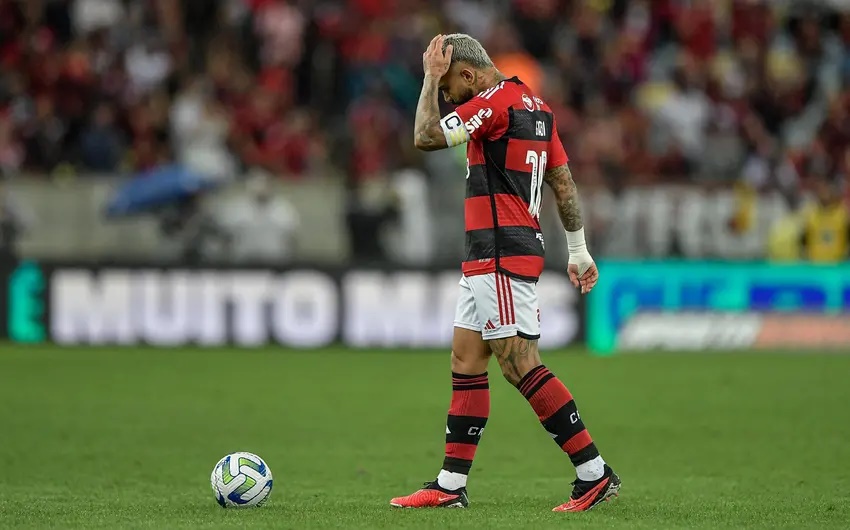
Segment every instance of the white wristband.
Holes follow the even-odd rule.
[[[565,231],[567,239],[569,254],[572,256],[577,256],[587,252],[586,243],[584,233],[584,229],[583,227],[576,231]]]

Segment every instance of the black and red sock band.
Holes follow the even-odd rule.
[[[478,443],[485,427],[490,411],[490,401],[488,376],[486,372],[478,375],[452,374],[452,398],[446,424],[446,450],[443,469],[452,472],[465,474],[469,473]]]
[[[579,465],[600,455],[591,437],[584,425],[579,414],[573,397],[565,385],[543,365],[539,365],[527,373],[516,386],[533,408],[544,428],[551,434],[555,441],[569,456],[574,465]]]
[[[477,375],[458,374],[453,372],[452,375],[452,384],[453,390],[476,390],[489,389],[488,375],[487,372]]]

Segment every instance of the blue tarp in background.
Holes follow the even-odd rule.
[[[213,179],[184,167],[180,165],[168,165],[135,175],[118,189],[108,202],[105,213],[109,217],[116,217],[127,216],[144,213],[181,201],[198,193],[216,188],[220,185],[220,181]]]

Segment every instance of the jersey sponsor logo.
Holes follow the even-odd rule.
[[[449,147],[453,147],[465,143],[469,138],[467,131],[462,119],[456,111],[444,117],[440,122],[440,124],[446,138]]]
[[[525,107],[528,111],[534,111],[535,106],[531,98],[531,97],[526,94],[522,94],[522,100]]]
[[[537,110],[541,110],[541,107],[545,105],[545,104],[542,99],[536,96],[534,96],[533,99],[537,107]]]
[[[465,124],[466,129],[469,134],[471,134],[479,128],[480,128],[484,120],[492,117],[493,113],[492,109],[488,107],[485,109],[481,109],[474,115]]]

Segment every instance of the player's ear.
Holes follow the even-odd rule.
[[[474,71],[470,68],[463,68],[459,73],[462,79],[464,80],[466,84],[471,86],[475,83],[476,79],[476,75]]]

